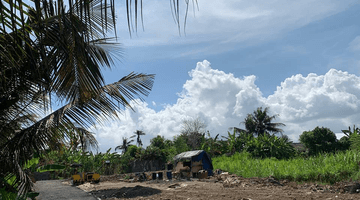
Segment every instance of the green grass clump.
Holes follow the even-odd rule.
[[[342,180],[346,180],[350,178],[357,179],[360,177],[359,168],[358,164],[360,160],[360,153],[355,151],[347,151],[343,152],[339,152],[335,154],[321,154],[317,156],[306,158],[299,158],[301,157],[285,160],[277,160],[276,158],[258,159],[254,159],[248,152],[237,153],[230,157],[224,156],[213,158],[213,165],[215,169],[221,169],[233,174],[247,178],[254,177],[264,177],[273,176],[279,179],[287,179],[293,181],[314,181],[326,183],[334,183]]]

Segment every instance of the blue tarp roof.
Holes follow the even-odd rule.
[[[189,151],[183,152],[177,155],[173,158],[176,161],[182,159],[191,159],[191,158],[200,154],[205,151],[203,150],[195,150],[193,151]]]
[[[189,151],[181,153],[175,156],[173,159],[177,162],[180,160],[188,160],[197,161],[202,160],[203,162],[203,168],[207,170],[210,170],[210,175],[212,175],[212,171],[211,171],[213,168],[212,162],[210,156],[203,150],[197,150],[193,151]]]

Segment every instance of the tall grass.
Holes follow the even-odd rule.
[[[256,177],[264,177],[273,176],[280,179],[286,179],[294,181],[317,181],[327,183],[334,183],[342,180],[353,179],[359,179],[360,175],[358,164],[360,160],[360,153],[353,151],[347,151],[343,152],[339,152],[335,154],[322,154],[314,157],[304,158],[299,157],[287,160],[278,160],[274,158],[260,159],[254,159],[248,152],[237,153],[230,157],[224,156],[213,158],[213,164],[215,169],[221,169],[245,178]]]

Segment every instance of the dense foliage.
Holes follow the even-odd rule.
[[[274,135],[268,136],[267,135],[255,137],[250,133],[233,131],[228,133],[224,140],[218,140],[218,135],[212,138],[209,132],[202,138],[201,149],[205,150],[211,155],[214,167],[220,169],[234,173],[243,177],[264,177],[273,176],[279,179],[285,179],[297,181],[316,181],[326,183],[334,183],[338,181],[350,179],[357,180],[360,176],[359,169],[360,153],[357,149],[328,153],[322,152],[314,156],[299,154],[287,137],[279,137]],[[190,149],[184,140],[182,135],[180,134],[172,140],[165,139],[163,136],[157,136],[151,139],[150,144],[145,149],[130,143],[126,151],[121,154],[115,153],[110,153],[111,148],[105,153],[93,154],[79,149],[75,151],[63,147],[62,151],[51,151],[41,156],[37,164],[34,168],[34,163],[29,163],[28,166],[33,171],[40,171],[46,168],[40,166],[59,164],[66,167],[55,172],[53,177],[64,178],[69,177],[73,172],[69,165],[73,163],[80,163],[84,166],[80,170],[87,171],[95,171],[101,174],[109,174],[126,173],[131,171],[131,163],[136,160],[161,160],[163,163],[168,162],[172,162],[172,158],[177,154]],[[351,138],[358,137],[358,134],[352,134]],[[105,161],[110,161],[109,165],[105,165]],[[327,128],[322,128],[328,132]]]
[[[329,129],[327,128],[321,127],[317,127],[311,131],[304,131],[300,136],[300,141],[308,150],[309,155],[316,155],[320,153],[324,153],[333,152],[337,149],[338,145],[337,143],[338,141],[335,134]]]
[[[213,138],[209,131],[198,136],[200,142],[197,149],[201,149],[206,151],[211,156],[221,169],[236,172],[237,164],[232,167],[223,160],[235,158],[241,161],[263,163],[271,162],[278,166],[283,165],[277,163],[293,163],[306,162],[321,163],[320,157],[310,157],[320,153],[327,158],[326,162],[330,162],[330,158],[339,160],[342,155],[347,162],[351,162],[350,156],[352,152],[340,153],[335,155],[323,154],[329,152],[335,152],[335,150],[348,150],[351,145],[355,148],[360,137],[356,130],[348,132],[347,136],[337,141],[334,133],[327,128],[321,128],[317,127],[312,131],[305,132],[300,136],[300,140],[308,150],[309,154],[303,154],[296,149],[288,137],[267,134],[256,136],[246,131],[240,131],[237,128],[227,132],[227,136],[222,136],[223,140],[219,140],[219,133]],[[116,147],[123,150],[122,154],[114,153],[110,153],[110,149],[104,154],[93,154],[82,150],[81,148],[77,149],[63,147],[62,151],[51,151],[43,155],[40,164],[44,165],[49,164],[57,164],[67,166],[58,172],[58,177],[68,177],[71,173],[69,164],[78,162],[83,164],[83,170],[90,171],[96,171],[102,174],[125,173],[131,171],[131,162],[138,160],[159,160],[163,163],[172,162],[172,158],[177,154],[186,151],[192,150],[191,144],[186,141],[193,131],[188,131],[186,135],[184,129],[181,133],[170,140],[158,135],[150,140],[150,144],[145,149],[139,144],[140,136],[145,134],[141,131],[136,131],[134,137],[137,137],[137,146],[133,144],[134,140],[123,138],[123,144]],[[281,175],[282,178],[289,176],[297,180],[312,180],[314,173],[321,173],[319,172],[311,172],[309,175]],[[194,121],[187,120],[187,130],[197,130],[190,126],[202,127],[206,127],[199,118]],[[335,180],[332,175],[327,172],[321,171],[326,174],[318,176],[326,179]],[[340,173],[342,177],[348,177],[352,169],[344,169]],[[109,160],[111,164],[104,168],[104,164],[105,160]],[[306,164],[312,167],[315,171],[315,165]],[[261,172],[261,176],[267,173]],[[280,173],[275,170],[274,174]],[[324,142],[326,138],[328,142]]]
[[[254,158],[269,158],[273,157],[279,159],[287,159],[295,156],[295,149],[291,142],[285,137],[278,137],[273,135],[271,136],[260,136],[255,138],[255,137],[248,141],[245,146],[245,151],[249,152]]]

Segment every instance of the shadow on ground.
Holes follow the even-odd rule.
[[[150,196],[152,195],[161,193],[161,190],[156,189],[149,187],[145,187],[137,185],[138,186],[132,187],[123,187],[119,189],[109,189],[93,191],[90,193],[97,197],[102,199],[111,198],[135,198],[141,196],[143,197]]]

